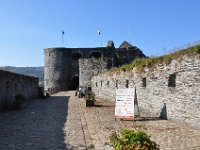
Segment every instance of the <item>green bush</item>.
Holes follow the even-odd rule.
[[[11,108],[15,110],[21,109],[22,107],[22,105],[25,101],[25,97],[22,95],[20,94],[15,96],[15,100],[12,104]]]
[[[200,52],[200,45],[197,46],[193,48],[193,52],[196,54],[199,54]]]
[[[20,103],[24,103],[25,101],[25,97],[23,95],[19,94],[20,95],[16,95],[15,98],[16,102]]]
[[[94,106],[95,98],[95,94],[92,92],[90,91],[89,90],[85,96],[85,98],[84,98],[86,102],[86,106]]]
[[[87,101],[88,100],[95,100],[95,94],[93,92],[89,91],[85,96],[85,100]]]
[[[159,146],[153,141],[150,140],[150,136],[149,136],[143,131],[136,131],[128,129],[124,129],[124,130],[119,133],[120,134],[115,133],[111,135],[110,139],[112,143],[114,150],[159,150]]]
[[[117,68],[114,68],[111,70],[116,71],[128,71],[134,69],[132,68],[136,68],[138,74],[142,72],[144,67],[155,68],[159,64],[165,63],[166,65],[170,64],[172,60],[180,58],[184,56],[184,55],[199,54],[200,54],[200,45],[195,45],[197,46],[189,47],[189,48],[174,52],[170,54],[157,57],[151,58],[141,58],[135,59],[132,63],[123,65]]]

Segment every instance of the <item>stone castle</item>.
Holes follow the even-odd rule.
[[[97,59],[104,58],[105,62],[105,68],[108,69],[115,66],[120,66],[131,62],[137,58],[146,57],[141,50],[135,46],[133,46],[129,43],[125,41],[121,44],[119,48],[115,48],[114,43],[108,40],[107,47],[89,48],[48,48],[44,50],[45,59],[44,74],[44,87],[47,92],[51,94],[55,93],[61,90],[74,90],[80,86],[88,86],[90,81],[91,77],[99,73],[98,64],[95,69],[95,65],[91,64],[91,59]]]
[[[107,100],[115,102],[116,89],[135,88],[139,108],[141,112],[146,112],[149,117],[159,117],[165,119],[169,119],[174,121],[178,121],[185,124],[185,123],[196,128],[200,128],[200,45],[197,45],[184,50],[167,55],[154,58],[140,60],[139,64],[140,66],[129,67],[125,66],[99,74],[91,78],[91,86],[92,90],[95,94],[95,96],[104,100]],[[132,66],[134,64],[129,64]]]
[[[124,65],[116,69],[108,70],[114,66],[119,66],[123,64],[129,63],[136,58],[145,57],[145,55],[137,48],[126,42],[122,43],[119,48],[115,48],[113,42],[108,42],[107,47],[101,48],[91,48],[69,49],[65,48],[45,49],[45,89],[49,91],[51,94],[61,90],[71,90],[75,89],[79,86],[90,86],[96,97],[100,98],[104,100],[115,101],[116,88],[135,88],[137,97],[138,104],[140,111],[148,113],[150,117],[160,117],[166,119],[170,119],[175,121],[179,121],[183,123],[189,124],[194,127],[200,128],[200,113],[199,109],[200,103],[200,45],[197,45],[173,54],[152,58],[140,60],[135,64]],[[101,58],[101,56],[105,57],[104,63],[97,63],[92,60],[92,57],[97,58]],[[103,72],[97,67],[108,69]]]

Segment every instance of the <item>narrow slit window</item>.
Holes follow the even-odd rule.
[[[101,80],[101,88],[103,83]]]
[[[169,77],[168,83],[168,87],[176,87],[176,74],[171,74]]]
[[[129,88],[129,80],[126,80],[126,88]]]
[[[109,87],[109,81],[107,81],[107,87]]]
[[[115,86],[118,90],[118,80],[116,80],[116,84]]]
[[[142,86],[145,87],[146,87],[146,78],[143,78],[142,81]]]

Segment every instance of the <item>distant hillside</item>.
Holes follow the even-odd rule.
[[[42,82],[43,84],[44,78],[44,67],[41,66],[37,67],[16,67],[10,66],[6,66],[4,67],[0,67],[1,70],[4,70],[17,73],[26,75],[38,77],[40,82]]]

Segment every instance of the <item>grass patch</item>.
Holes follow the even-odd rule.
[[[161,57],[149,58],[135,59],[132,63],[121,66],[122,67],[114,68],[110,71],[112,72],[113,71],[129,71],[133,69],[134,68],[136,68],[138,73],[141,73],[143,71],[144,67],[153,68],[157,66],[159,64],[164,64],[164,63],[168,65],[170,64],[172,60],[180,58],[184,56],[185,55],[195,55],[200,54],[200,45],[197,45],[183,50],[166,55],[160,56]]]

